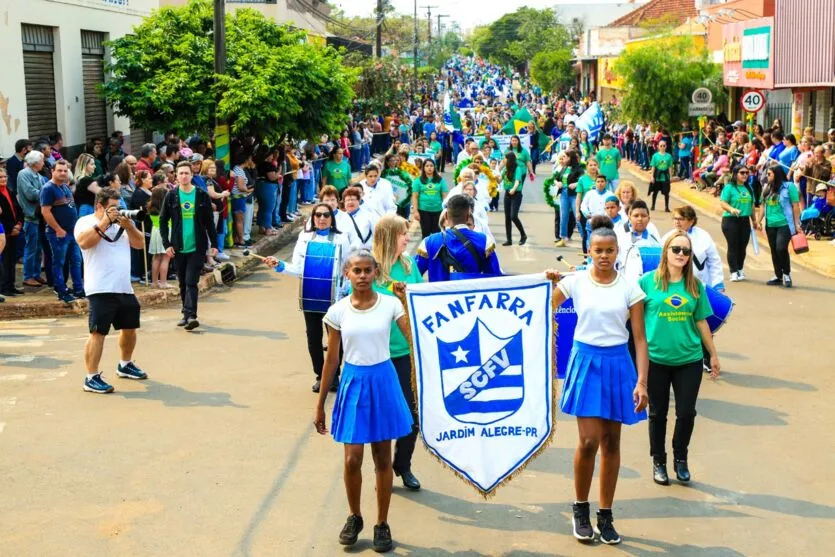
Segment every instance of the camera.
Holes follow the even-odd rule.
[[[144,219],[146,212],[142,208],[137,210],[118,210],[120,216],[136,220],[140,220]]]

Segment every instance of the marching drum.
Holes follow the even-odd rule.
[[[732,300],[723,293],[718,291],[712,287],[705,286],[707,296],[714,313],[706,319],[711,332],[715,334],[725,323],[732,312],[734,304]]]
[[[649,246],[642,246],[630,248],[627,253],[623,265],[622,274],[632,280],[637,281],[645,273],[656,270],[660,264],[661,256],[663,251],[661,247]]]
[[[299,304],[302,311],[318,313],[325,313],[334,302],[338,293],[340,271],[339,267],[340,255],[340,247],[330,242],[310,242],[308,244],[300,280]]]

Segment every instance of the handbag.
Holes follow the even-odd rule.
[[[801,254],[805,253],[809,251],[808,242],[806,236],[802,232],[798,232],[791,237],[791,242],[793,250],[797,254]]]

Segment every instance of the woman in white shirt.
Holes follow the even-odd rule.
[[[611,221],[606,216],[594,216],[588,249],[593,263],[588,270],[563,277],[557,271],[549,270],[545,275],[558,282],[554,301],[558,305],[572,298],[577,316],[573,345],[560,400],[561,411],[577,417],[579,440],[574,459],[575,503],[573,507],[573,534],[579,541],[591,541],[595,534],[591,524],[588,498],[595,467],[595,459],[599,448],[601,457],[599,509],[597,513],[597,528],[602,544],[620,544],[620,538],[613,525],[612,507],[620,464],[620,441],[622,424],[632,425],[646,419],[648,355],[644,324],[643,300],[645,295],[637,284],[626,280],[616,270],[618,243]],[[628,337],[627,320],[630,320],[636,347],[637,374],[627,347]]]
[[[367,166],[365,173],[365,179],[360,182],[363,192],[362,203],[364,208],[376,214],[378,218],[390,213],[395,213],[397,208],[395,202],[392,184],[389,180],[380,177],[381,170],[379,165],[373,162]]]
[[[336,245],[334,266],[341,271],[345,258],[351,249],[346,236],[337,228],[333,211],[327,203],[319,203],[313,207],[311,219],[299,235],[293,254],[292,261],[288,262],[277,260],[271,257],[266,258],[265,262],[277,272],[300,275],[305,271],[305,261],[310,243],[330,243]],[[308,349],[316,379],[312,388],[313,392],[320,392],[324,360],[324,353],[322,345],[324,311],[303,311],[305,321]],[[338,280],[333,289],[335,293],[334,300],[339,298],[341,289],[341,273],[337,272]],[[334,383],[324,383],[332,390],[337,390],[338,372]]]
[[[640,255],[640,249],[647,247],[659,248],[658,257],[660,262],[661,236],[656,226],[651,222],[649,209],[645,201],[637,200],[631,205],[627,221],[615,227],[619,248],[617,270],[631,282],[636,282],[643,275],[645,271],[652,270],[657,266],[657,261],[653,269],[644,269],[644,263]]]
[[[378,552],[390,551],[393,544],[387,519],[392,489],[392,440],[405,436],[412,431],[412,418],[390,356],[390,335],[393,321],[397,324],[402,335],[408,339],[408,322],[399,298],[379,294],[372,288],[378,271],[377,263],[370,251],[362,250],[350,254],[343,270],[351,283],[352,293],[329,308],[324,320],[329,327],[327,359],[322,380],[329,381],[339,367],[340,348],[344,348],[344,370],[333,408],[331,428],[334,440],[344,444],[344,478],[350,514],[339,536],[339,543],[348,546],[355,544],[363,527],[360,501],[362,488],[362,464],[365,444],[370,444],[376,473],[377,523],[374,528],[373,549]],[[325,406],[327,391],[321,390],[315,412],[314,425],[318,433],[326,435]],[[397,294],[405,295],[403,282],[393,286]]]
[[[692,258],[696,277],[706,286],[710,286],[723,293],[725,289],[722,261],[715,242],[706,230],[697,226],[697,215],[695,210],[692,206],[686,205],[673,210],[673,221],[675,228],[666,234],[662,239],[662,244],[673,234],[678,231],[687,232],[692,244]]]
[[[359,187],[349,187],[343,193],[343,204],[346,217],[343,226],[353,229],[354,233],[354,240],[351,246],[352,249],[371,249],[373,242],[373,235],[374,227],[379,219],[377,214],[361,205],[362,191]]]

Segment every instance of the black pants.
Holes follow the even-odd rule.
[[[305,322],[308,351],[311,359],[314,373],[317,379],[321,379],[324,365],[324,358],[323,341],[324,327],[323,320],[325,313],[307,312],[303,312]],[[333,380],[336,383],[340,374],[340,368],[338,364]],[[340,351],[339,362],[341,362],[343,353],[342,347],[340,344]]]
[[[174,258],[176,263],[178,280],[182,305],[182,312],[185,318],[191,317],[197,318],[198,294],[198,283],[203,265],[205,261],[205,253],[196,251],[188,253],[176,253]]]
[[[587,224],[588,220],[585,215],[580,214],[580,233],[582,241],[582,251],[584,254],[588,254],[588,237]]]
[[[15,244],[17,237],[5,233],[6,247],[3,251],[2,258],[2,265],[0,268],[0,291],[6,292],[11,291],[15,288],[16,276],[16,267],[17,257]]]
[[[554,221],[555,240],[560,240],[560,235],[561,213],[559,206],[554,208],[555,216]],[[572,210],[569,214],[568,235],[568,239],[570,240],[576,227],[576,219],[575,215]],[[583,252],[586,252],[585,248]]]
[[[703,373],[701,360],[678,366],[667,366],[650,361],[648,377],[650,454],[655,461],[666,462],[667,455],[665,447],[667,416],[669,408],[670,389],[672,385],[675,401],[676,421],[673,438],[673,451],[675,460],[687,460],[688,448],[693,431],[696,414],[696,403]]]
[[[733,273],[743,270],[746,255],[746,251],[750,236],[750,222],[749,217],[723,217],[721,227],[728,246],[727,253],[727,259],[730,272]]]
[[[395,444],[393,468],[397,473],[403,473],[411,470],[411,462],[419,430],[419,426],[417,410],[414,393],[411,380],[411,359],[409,355],[391,359],[395,368],[402,391],[412,415],[413,423],[411,432],[405,436],[398,439]]]
[[[439,221],[441,212],[419,210],[421,233],[422,238],[425,238],[431,234],[436,232],[440,232],[440,226]]]
[[[780,278],[784,275],[790,275],[791,271],[790,257],[788,248],[791,238],[791,233],[788,225],[777,227],[766,227],[766,233],[771,253],[772,264],[774,269],[775,277]]]
[[[498,191],[495,196],[490,198],[492,199],[491,200],[489,204],[489,208],[494,211],[498,210],[499,202],[499,196]]]
[[[522,201],[522,193],[517,191],[514,195],[510,195],[508,191],[504,193],[504,203],[505,225],[507,242],[510,242],[512,237],[512,225],[515,225],[519,232],[522,239],[526,239],[526,234],[521,221],[518,216]]]
[[[39,243],[40,243],[43,255],[43,265],[48,287],[54,287],[52,267],[52,250],[45,233],[46,225],[43,217],[39,217],[39,228],[38,232],[39,236]]]
[[[288,221],[287,214],[287,209],[289,205],[290,199],[292,181],[285,177],[284,182],[279,186],[280,190],[279,213],[279,217],[283,223]]]
[[[670,181],[664,182],[656,182],[651,186],[652,192],[652,205],[651,209],[654,210],[656,209],[656,200],[659,193],[663,193],[665,204],[665,210],[669,212],[670,186]]]

